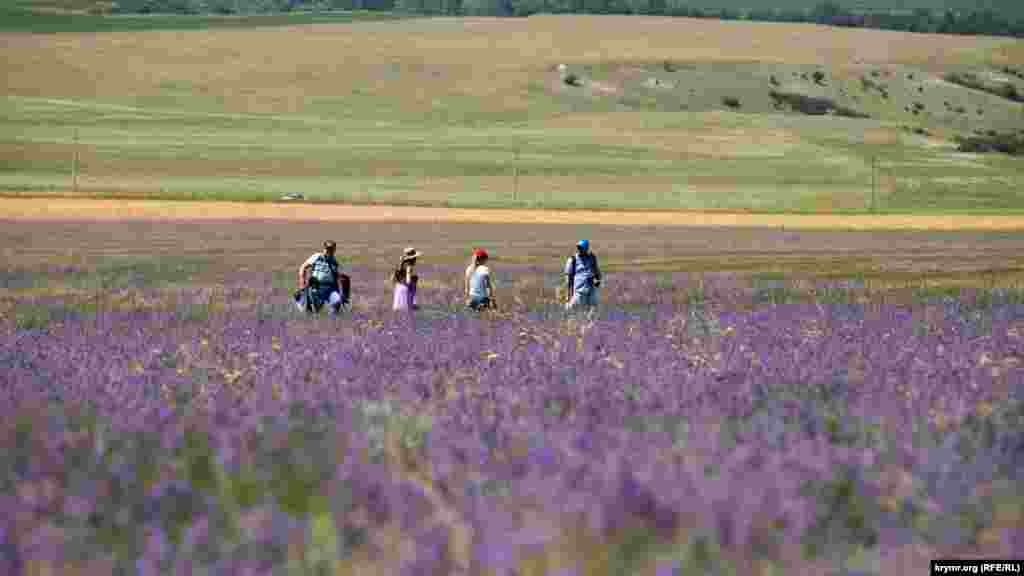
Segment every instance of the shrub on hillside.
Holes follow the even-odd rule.
[[[945,75],[944,79],[949,82],[955,84],[965,87],[979,90],[983,90],[984,86],[975,74],[967,73],[954,73],[956,72]]]
[[[865,92],[873,90],[877,91],[883,99],[889,99],[889,93],[886,85],[878,83],[865,76],[861,76],[861,81],[862,87]]]
[[[980,153],[997,152],[1017,156],[1024,156],[1024,134],[1000,133],[990,130],[987,134],[967,137],[957,137],[958,150],[962,152]]]
[[[741,104],[738,98],[732,97],[722,97],[722,103],[726,106],[733,109],[737,109],[741,107]]]
[[[771,75],[769,79],[769,83],[774,86],[778,86],[781,84],[780,83],[777,77],[773,74],[774,75]]]
[[[861,112],[841,106],[829,98],[808,96],[800,94],[783,92],[772,90],[770,95],[777,108],[788,105],[792,110],[811,115],[819,115],[834,114],[840,116],[855,118],[869,118],[870,116]]]
[[[974,74],[970,73],[950,73],[945,76],[946,81],[968,88],[993,94],[1014,102],[1024,102],[1024,96],[1014,84],[1007,83],[996,86],[991,85],[984,82]]]
[[[1020,70],[1007,66],[1001,67],[1001,71],[1012,76],[1022,79],[1024,79],[1024,70]]]
[[[998,91],[999,95],[1006,99],[1016,102],[1024,102],[1024,94],[1021,94],[1015,85],[1007,83],[1003,85]]]
[[[580,87],[578,86],[582,86],[582,80],[574,73],[569,73],[564,76],[563,81],[566,85]]]
[[[815,71],[812,76],[815,83],[819,85],[823,85],[824,83],[825,76],[824,72],[820,71]]]

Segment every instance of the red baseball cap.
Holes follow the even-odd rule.
[[[479,248],[475,248],[473,252],[474,257],[479,258],[487,258],[488,256],[487,252],[483,249]]]

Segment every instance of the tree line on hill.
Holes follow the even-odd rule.
[[[635,14],[706,18],[712,19],[810,23],[847,27],[875,28],[915,32],[1024,37],[1024,18],[1013,18],[990,9],[978,10],[937,10],[922,8],[911,10],[850,10],[833,1],[825,1],[808,10],[767,8],[745,9],[727,7],[715,8],[698,8],[683,0],[117,0],[114,12],[125,13],[234,14],[331,10],[367,10],[446,15],[523,16],[540,13],[615,14]]]

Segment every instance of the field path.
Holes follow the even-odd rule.
[[[88,221],[149,220],[269,220],[347,222],[500,223],[635,226],[734,227],[834,230],[916,230],[939,231],[975,230],[1024,230],[1024,215],[806,215],[631,211],[578,211],[487,209],[459,209],[403,206],[332,205],[126,200],[1,198],[0,203],[0,219],[29,221],[64,220]]]

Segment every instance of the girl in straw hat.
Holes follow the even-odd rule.
[[[405,251],[399,265],[394,272],[393,277],[394,289],[393,310],[414,310],[418,308],[415,303],[416,286],[419,278],[415,273],[416,260],[422,254],[410,246]]]

